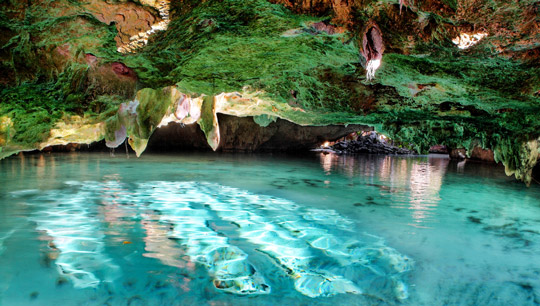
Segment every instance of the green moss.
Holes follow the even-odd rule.
[[[271,123],[276,122],[276,121],[278,118],[274,116],[264,115],[260,115],[258,116],[254,116],[253,119],[255,123],[262,127],[266,127],[270,125]]]
[[[16,34],[4,46],[0,46],[0,52],[6,52],[10,54],[10,64],[14,68],[17,83],[39,80],[51,81],[61,75],[65,68],[75,62],[82,51],[101,55],[103,47],[114,48],[114,37],[116,33],[114,26],[108,26],[100,22],[94,17],[83,10],[79,5],[65,1],[56,1],[55,5],[48,7],[44,4],[28,5],[25,9],[21,8],[24,20],[9,19],[3,10],[0,16],[0,24]],[[59,47],[64,48],[63,54],[54,51]]]
[[[47,84],[26,84],[13,88],[5,88],[0,91],[0,95],[2,102],[0,105],[0,116],[4,115],[10,117],[13,123],[12,140],[16,144],[32,145],[41,142],[47,137],[50,130],[56,121],[62,116],[62,111],[67,108],[63,100],[58,91],[54,90],[54,84],[49,83]]]
[[[343,42],[351,39],[346,35],[328,35],[309,28],[309,23],[320,19],[292,14],[282,6],[264,0],[174,1],[172,19],[167,31],[154,34],[148,45],[137,53],[127,55],[116,53],[115,26],[103,24],[87,12],[78,1],[59,0],[25,3],[10,1],[0,8],[0,27],[6,34],[5,45],[0,47],[1,68],[6,70],[5,82],[19,87],[1,87],[0,116],[8,116],[14,122],[8,140],[19,147],[31,147],[46,138],[51,127],[65,114],[83,114],[107,123],[107,139],[114,139],[114,132],[124,124],[140,150],[171,104],[170,91],[160,89],[176,84],[178,91],[196,96],[205,95],[200,125],[205,134],[215,142],[213,96],[223,92],[243,91],[260,93],[262,113],[306,125],[349,124],[368,124],[407,144],[412,144],[423,153],[434,143],[471,149],[475,146],[494,149],[497,160],[505,163],[507,170],[526,180],[534,149],[524,145],[540,136],[540,99],[534,94],[540,90],[540,69],[537,63],[527,63],[501,57],[493,52],[489,37],[469,51],[460,51],[451,44],[448,30],[458,24],[435,12],[408,12],[427,25],[421,41],[410,46],[412,31],[419,30],[410,17],[399,19],[397,26],[388,4],[397,9],[398,1],[367,1],[352,10],[357,22],[350,28],[358,33],[369,19],[375,18],[382,31],[387,49],[374,81],[367,82],[359,62],[360,56],[357,45]],[[100,63],[122,62],[136,71],[139,106],[135,117],[117,113],[119,104],[131,99],[132,86],[121,87],[98,77],[89,82],[89,68],[83,57],[86,52],[100,57]],[[506,8],[491,1],[481,5],[494,8],[486,17],[502,8],[512,16],[521,12],[516,7]],[[443,4],[455,10],[458,6],[456,0],[443,0]],[[282,35],[290,29],[302,29],[292,36]],[[403,55],[404,49],[417,55]],[[262,125],[270,122],[257,118]]]
[[[115,115],[121,103],[126,102],[126,99],[123,97],[115,95],[103,95],[97,97],[90,102],[87,109],[86,114],[92,117],[96,117],[96,119],[100,121],[104,121],[108,118]]]
[[[291,14],[281,6],[272,4],[263,0],[229,0],[225,1],[209,1],[201,4],[188,14],[179,16],[171,22],[168,31],[157,36],[156,40],[138,54],[129,57],[123,60],[136,70],[142,82],[151,87],[164,86],[176,83],[183,92],[212,95],[222,92],[240,91],[246,85],[252,89],[265,91],[271,99],[281,102],[294,101],[292,91],[297,97],[294,102],[306,108],[326,108],[335,109],[337,105],[345,110],[347,104],[344,91],[328,82],[324,77],[329,72],[340,75],[353,74],[352,64],[358,62],[359,54],[354,45],[343,43],[339,36],[330,36],[325,34],[313,35],[307,32],[293,37],[282,37],[283,32],[291,29],[304,27],[305,22],[311,19]]]
[[[441,0],[441,2],[445,4],[449,7],[455,11],[456,9],[457,11],[457,7],[458,1],[456,0]]]
[[[201,112],[201,116],[198,123],[202,131],[205,133],[206,137],[210,137],[210,134],[214,127],[214,117],[215,101],[213,96],[205,96],[202,103]]]
[[[509,173],[515,173],[517,177],[530,183],[530,159],[531,153],[524,148],[523,144],[540,137],[540,99],[532,95],[538,83],[539,69],[523,63],[499,58],[481,58],[469,56],[457,56],[451,59],[433,56],[419,57],[389,54],[383,58],[383,64],[377,74],[378,80],[381,84],[395,88],[401,102],[397,104],[380,104],[378,108],[386,110],[381,117],[385,131],[391,136],[403,142],[414,144],[417,150],[425,153],[432,144],[441,144],[456,148],[464,148],[471,150],[476,146],[492,149],[495,153],[497,161],[503,162]]]
[[[136,133],[137,137],[148,139],[153,131],[161,121],[167,110],[171,104],[171,94],[169,89],[155,89],[145,88],[137,93],[137,99],[139,102],[137,109],[137,113],[138,133]]]
[[[489,90],[494,90],[511,97],[525,93],[530,90],[531,83],[536,83],[538,74],[540,70],[529,65],[503,58],[472,56],[463,56],[453,52],[451,53],[446,53],[442,56],[425,56],[421,57],[390,54],[384,57],[384,61],[388,68],[396,66],[403,70],[402,73],[407,76],[411,72],[428,77],[450,79],[457,79],[460,83],[472,85],[478,90],[484,89]]]
[[[408,56],[393,54],[388,54],[383,59],[383,63],[377,74],[377,80],[384,85],[395,87],[401,96],[405,98],[411,106],[433,107],[438,108],[438,104],[444,102],[451,102],[456,104],[473,106],[477,109],[492,114],[502,109],[519,109],[527,110],[540,105],[540,99],[532,96],[533,90],[538,83],[537,76],[540,72],[538,68],[531,67],[524,64],[503,59],[482,59],[471,57],[457,57],[450,60],[441,58]],[[416,90],[417,84],[423,87],[421,91]]]

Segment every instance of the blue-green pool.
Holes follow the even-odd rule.
[[[0,161],[0,305],[540,305],[540,185],[527,186],[505,176],[502,169],[492,165],[452,162],[442,157],[337,156],[330,154],[309,154],[303,157],[272,155],[216,154],[144,155],[140,158],[98,153],[23,155]]]

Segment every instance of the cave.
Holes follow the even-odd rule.
[[[437,0],[416,1],[242,0],[88,0],[23,1],[5,0],[0,7],[0,305],[540,305],[540,40],[539,1]]]

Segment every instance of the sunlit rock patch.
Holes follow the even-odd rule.
[[[137,33],[129,38],[129,43],[123,45],[118,47],[117,51],[121,53],[132,53],[145,46],[148,42],[149,37],[156,32],[163,31],[167,30],[168,25],[170,21],[169,17],[170,11],[170,0],[161,0],[157,1],[143,1],[143,3],[158,9],[161,19],[158,23],[151,24],[150,29],[142,32]]]
[[[46,147],[57,145],[66,145],[71,143],[88,144],[101,140],[105,131],[105,124],[101,122],[94,123],[87,118],[77,116],[73,116],[61,121],[57,123],[55,127],[51,130],[49,138],[46,142],[40,144],[39,148],[42,149]]]
[[[145,33],[152,30],[154,24],[159,24],[163,22],[162,18],[143,6],[131,2],[119,3],[108,3],[104,1],[96,0],[91,0],[82,3],[83,7],[97,19],[106,24],[115,24],[117,31],[115,39],[118,50],[130,50],[138,45],[129,46],[134,42],[133,37],[137,37],[139,33]]]
[[[14,128],[13,127],[13,124],[11,119],[10,118],[6,116],[2,116],[1,118],[0,116],[0,153],[2,148],[2,147],[6,146],[10,138],[10,129]]]
[[[459,49],[467,49],[478,43],[479,41],[488,35],[487,33],[483,32],[480,32],[476,33],[469,34],[465,33],[460,33],[459,36],[455,37],[452,41]]]

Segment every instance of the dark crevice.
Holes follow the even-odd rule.
[[[363,51],[362,53],[366,60],[367,61],[374,60],[378,60],[382,59],[382,55],[384,51],[384,46],[382,36],[382,34],[380,30],[377,26],[373,24],[365,31],[363,38]]]

